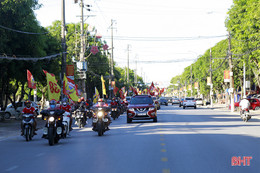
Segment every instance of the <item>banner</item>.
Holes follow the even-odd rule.
[[[119,89],[119,88],[115,86],[113,90],[114,95],[116,95]]]
[[[49,73],[46,71],[43,72],[46,74],[47,83],[48,91],[48,96],[49,100],[52,100],[53,99],[57,101],[60,99],[60,93],[61,89],[59,85],[58,85],[54,74]]]
[[[197,82],[194,83],[194,88],[197,89],[199,88],[199,83]]]
[[[211,78],[209,77],[207,77],[207,85],[211,85],[212,83]]]
[[[73,80],[70,79],[65,76],[65,75],[64,73],[63,89],[63,93],[69,97],[69,98],[75,102],[79,101],[78,100],[77,92],[77,88]]]
[[[30,71],[28,70],[27,69],[27,74],[28,86],[29,88],[36,89],[36,84],[34,79]]]
[[[100,96],[99,97],[99,93],[96,87],[95,88],[95,95],[93,97],[93,103],[97,103],[98,100]]]
[[[105,84],[105,80],[103,79],[103,75],[101,75],[102,87],[102,89],[103,95],[107,95],[106,92]]]
[[[230,82],[230,71],[228,70],[224,70],[224,82]]]

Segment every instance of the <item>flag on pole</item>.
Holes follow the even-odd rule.
[[[52,100],[53,99],[57,101],[60,99],[60,93],[61,89],[57,82],[54,74],[49,73],[46,71],[43,72],[46,74],[47,83],[48,91],[48,96],[49,100]]]
[[[69,78],[66,77],[64,73],[63,88],[63,93],[69,97],[69,98],[75,102],[77,102],[78,101],[77,90],[76,86],[74,82],[74,81]]]
[[[27,74],[28,86],[29,88],[36,89],[36,84],[34,79],[30,71],[28,70],[27,69]]]
[[[107,95],[106,92],[105,84],[105,80],[103,79],[103,75],[101,75],[102,87],[102,89],[103,95]]]
[[[93,97],[93,103],[97,103],[97,102],[99,98],[99,93],[96,87],[95,88],[95,95]]]

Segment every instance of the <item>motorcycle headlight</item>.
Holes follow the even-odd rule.
[[[102,117],[103,116],[103,112],[98,112],[98,115],[97,113],[98,117]]]
[[[50,117],[49,120],[51,122],[53,122],[55,120],[54,117]]]

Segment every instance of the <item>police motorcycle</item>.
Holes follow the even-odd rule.
[[[23,114],[22,117],[22,124],[24,132],[23,134],[24,134],[23,136],[25,137],[26,141],[32,140],[32,139],[34,135],[34,120],[35,122],[34,117],[34,115],[32,114]]]
[[[251,115],[249,114],[249,110],[250,109],[246,108],[242,110],[241,109],[240,115],[241,119],[245,122],[246,122],[251,119]]]
[[[81,103],[78,109],[76,109],[75,114],[75,124],[78,125],[79,128],[83,128],[87,123],[87,119],[86,114],[87,112],[85,108],[82,103]]]
[[[109,115],[110,108],[109,107],[93,106],[92,108],[93,114],[93,118],[92,122],[93,128],[92,130],[98,132],[98,136],[102,136],[104,133],[104,132],[109,130],[108,126],[110,125],[110,120],[111,122]],[[102,99],[101,102],[103,102]]]

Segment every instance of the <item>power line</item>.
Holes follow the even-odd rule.
[[[48,32],[41,33],[37,33],[22,31],[10,28],[0,25],[0,29],[1,28],[11,31],[24,34],[37,35],[42,35],[50,33]]]
[[[55,58],[61,55],[60,52],[59,54],[49,55],[51,56],[39,57],[30,58],[22,57],[18,57],[20,58],[14,57],[0,56],[0,60],[3,59],[11,60],[24,61],[36,61],[50,59]]]

